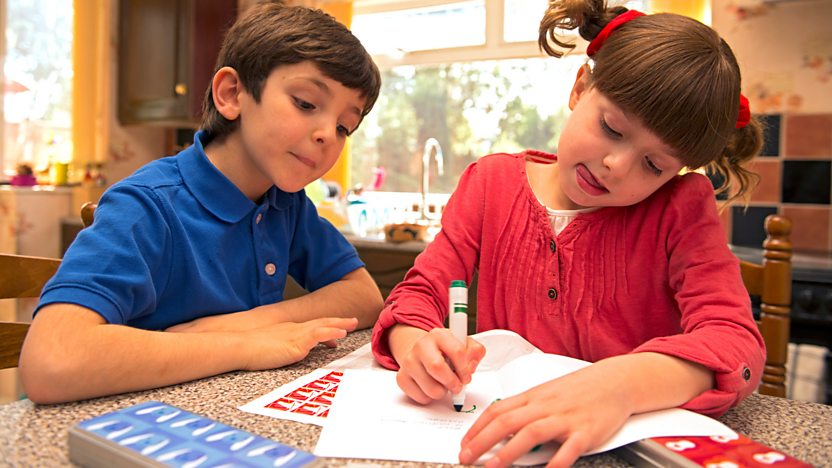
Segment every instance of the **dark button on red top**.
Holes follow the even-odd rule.
[[[556,251],[556,243],[554,240],[550,240],[549,246],[551,251],[554,252]]]
[[[558,293],[555,288],[550,288],[547,293],[549,298],[553,300],[557,298],[558,297]]]
[[[751,370],[746,367],[743,369],[742,376],[745,381],[749,381],[751,377]]]

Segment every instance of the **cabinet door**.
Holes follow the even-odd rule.
[[[118,110],[121,124],[155,124],[180,127],[195,127],[199,125],[202,99],[212,76],[214,66],[224,33],[237,16],[237,0],[119,0]]]
[[[186,86],[186,63],[183,56],[188,53],[183,47],[186,43],[184,34],[186,29],[185,0],[120,0],[119,5],[119,56],[118,61],[119,107],[119,118],[122,124],[128,124],[173,121],[188,121],[187,98],[181,87],[177,93],[177,85]]]

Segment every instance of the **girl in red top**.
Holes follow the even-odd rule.
[[[548,466],[568,466],[586,451],[604,442],[633,414],[679,406],[718,417],[757,388],[766,354],[739,271],[738,260],[728,249],[717,212],[712,185],[705,176],[680,170],[706,167],[724,175],[738,198],[752,187],[755,176],[740,166],[761,149],[761,132],[740,92],[740,70],[731,49],[712,29],[692,19],[672,14],[646,15],[620,7],[607,9],[603,1],[551,1],[540,27],[539,45],[551,56],[562,55],[552,46],[573,47],[554,36],[555,28],[576,29],[589,43],[590,62],[579,70],[569,100],[572,113],[560,137],[557,155],[534,151],[486,156],[465,170],[444,214],[442,230],[389,298],[373,332],[373,351],[381,365],[398,370],[397,383],[411,399],[424,404],[462,390],[484,355],[484,348],[472,338],[464,347],[444,327],[449,281],[463,278],[469,283],[478,271],[477,330],[512,329],[544,351],[589,360],[595,364],[489,406],[462,440],[460,463],[472,463],[498,443],[508,439],[486,466],[506,466],[541,442],[555,440],[562,444]]]

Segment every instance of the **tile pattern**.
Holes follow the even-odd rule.
[[[779,152],[780,142],[781,115],[779,114],[770,114],[766,115],[761,115],[757,116],[763,127],[764,135],[764,145],[760,154],[762,156],[777,156],[781,153]]]
[[[760,183],[751,195],[748,209],[744,210],[738,202],[721,214],[727,239],[733,244],[754,247],[759,247],[762,241],[762,221],[768,213],[778,213],[789,217],[793,221],[792,241],[795,251],[832,253],[832,113],[826,114],[772,114],[757,116],[763,121],[765,142],[763,151],[750,168],[760,176]]]

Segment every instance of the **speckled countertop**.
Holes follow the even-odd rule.
[[[149,400],[162,401],[272,439],[309,451],[313,450],[320,432],[320,427],[243,412],[238,407],[351,352],[369,340],[369,329],[349,335],[334,349],[318,347],[301,363],[277,370],[256,372],[237,372],[159,389],[60,405],[37,406],[27,400],[0,406],[0,466],[26,467],[33,466],[69,466],[67,447],[67,429],[78,422],[101,414]],[[737,407],[720,419],[733,429],[774,448],[818,466],[832,466],[832,407],[753,394]],[[326,459],[326,466],[340,467],[411,466],[415,463],[338,459]],[[575,466],[626,467],[630,465],[610,453],[581,458]]]

